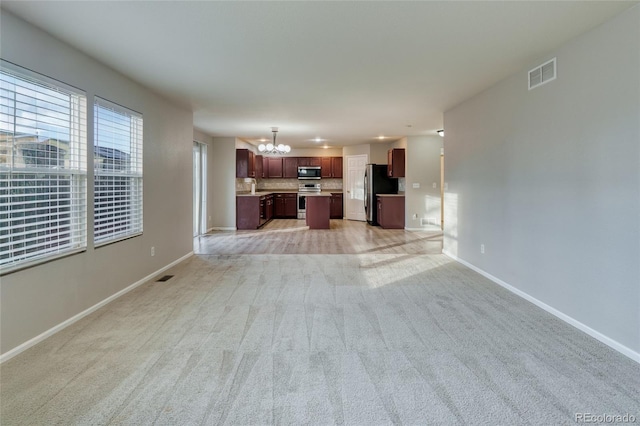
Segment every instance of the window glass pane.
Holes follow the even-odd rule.
[[[94,239],[97,244],[115,240],[142,233],[142,131],[143,123],[141,115],[97,97],[94,107],[94,175]]]
[[[0,267],[5,271],[24,264],[86,247],[86,99],[84,95],[57,86],[47,79],[39,80],[32,73],[5,67],[0,67]]]

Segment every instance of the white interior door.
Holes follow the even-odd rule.
[[[366,216],[364,208],[364,175],[368,159],[368,155],[364,154],[362,155],[346,156],[347,171],[346,188],[346,200],[345,204],[346,210],[346,219],[353,220],[366,221]]]

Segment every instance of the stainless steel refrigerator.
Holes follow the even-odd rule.
[[[364,201],[364,206],[367,222],[372,225],[379,225],[377,219],[377,203],[376,194],[397,194],[398,190],[398,182],[397,178],[391,178],[387,177],[387,165],[371,164],[367,164],[365,169],[364,182],[364,190],[365,194]]]

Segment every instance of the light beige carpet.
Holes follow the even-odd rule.
[[[167,282],[149,282],[1,366],[1,425],[119,425],[265,424],[434,425],[440,424],[533,425],[573,424],[576,413],[634,414],[640,419],[640,370],[639,365],[442,255],[380,254],[308,255],[260,254],[242,255],[195,256],[167,272],[176,276]]]

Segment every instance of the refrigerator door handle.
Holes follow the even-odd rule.
[[[367,176],[367,172],[365,169],[364,178],[364,206],[365,216],[368,210],[368,193]]]

